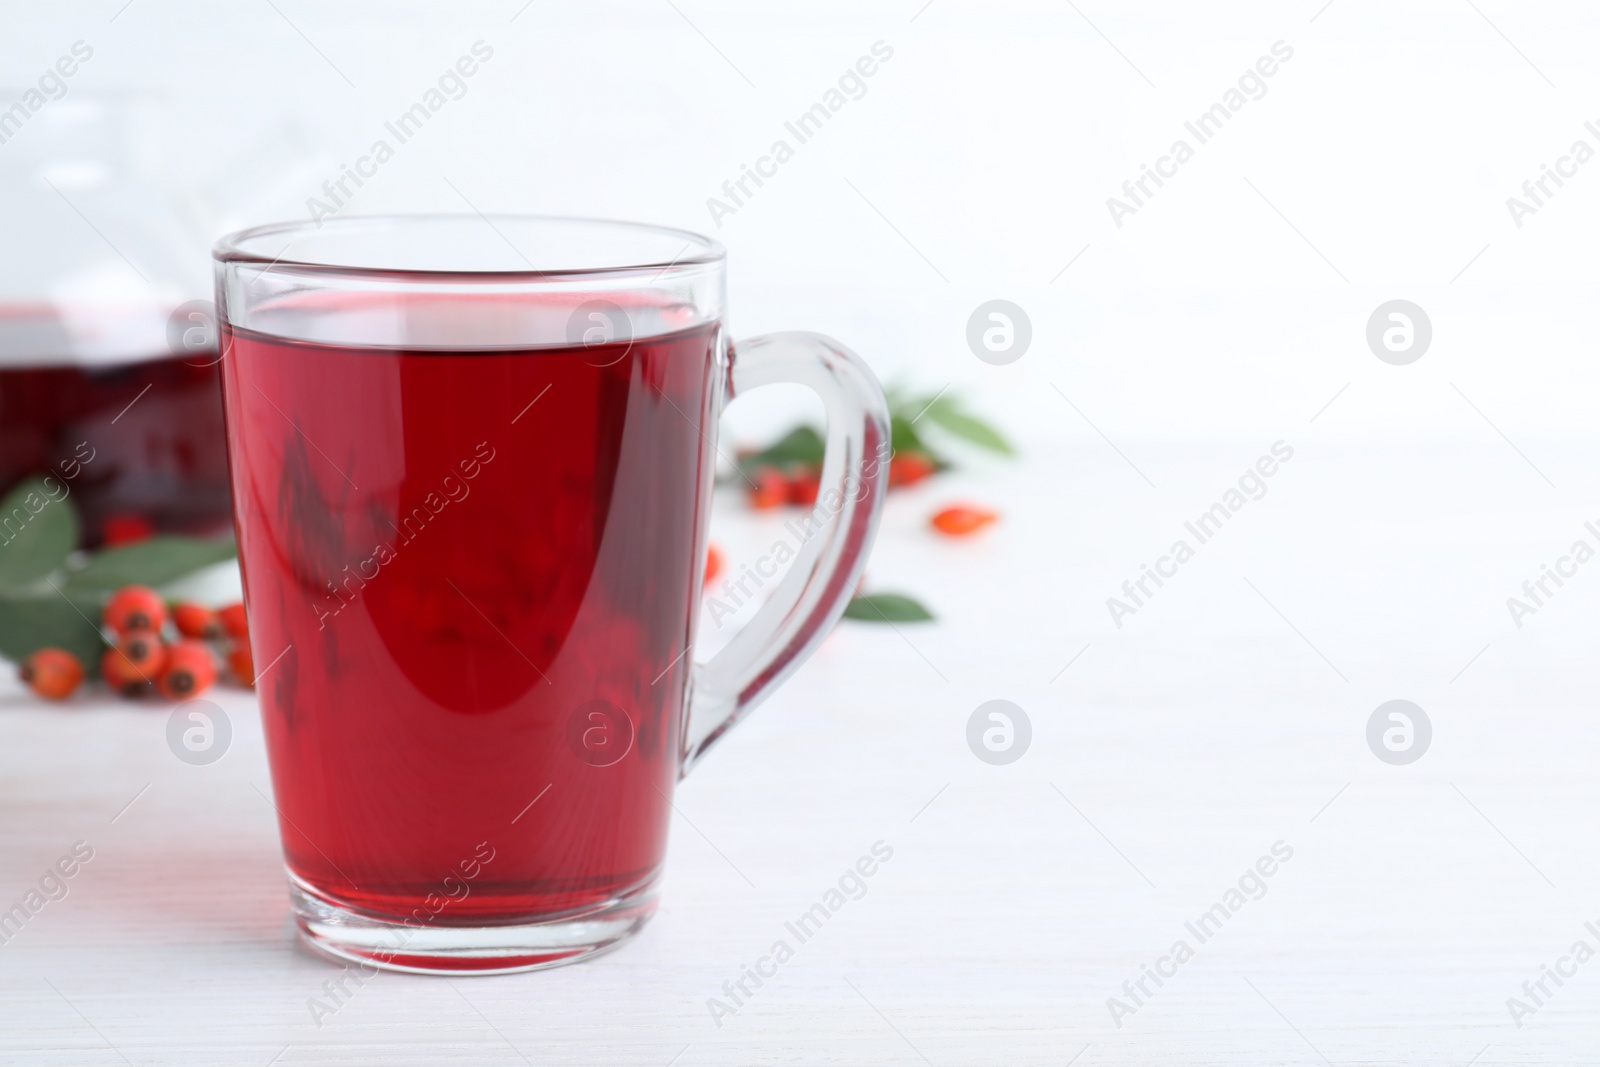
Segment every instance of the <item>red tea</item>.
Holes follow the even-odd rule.
[[[393,349],[281,340],[238,328],[224,334],[224,383],[238,532],[262,709],[288,865],[301,885],[333,903],[403,922],[486,925],[583,911],[650,883],[662,862],[680,748],[711,466],[707,457],[719,334],[713,324],[622,345],[486,350]]]
[[[85,456],[78,446],[87,441],[94,457],[71,483],[72,496],[83,519],[86,546],[101,544],[109,524],[123,523],[161,532],[207,534],[226,529],[231,513],[221,405],[215,356],[198,356],[171,357],[114,365],[9,365],[0,369],[0,494],[30,474],[59,471],[62,461]]]

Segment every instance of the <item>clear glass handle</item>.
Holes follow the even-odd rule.
[[[722,736],[799,667],[833,627],[853,593],[876,531],[886,486],[890,453],[889,415],[881,387],[865,362],[837,342],[814,333],[788,332],[755,337],[734,346],[728,373],[727,400],[764,385],[786,383],[805,385],[820,395],[827,416],[826,449],[817,503],[810,513],[786,526],[796,558],[766,604],[730,644],[708,661],[696,665],[684,737],[683,774]]]

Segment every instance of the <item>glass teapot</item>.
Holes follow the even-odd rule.
[[[129,541],[157,532],[204,534],[225,531],[231,518],[217,354],[203,299],[210,290],[206,237],[163,172],[168,158],[160,150],[159,103],[148,95],[77,91],[34,112],[0,144],[0,368],[0,494],[33,473],[64,477],[83,523],[83,547]]]

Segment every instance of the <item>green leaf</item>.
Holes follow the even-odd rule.
[[[97,626],[92,620],[99,618],[103,607],[103,597],[79,594],[70,599],[53,590],[40,595],[0,595],[0,655],[18,664],[33,652],[45,647],[57,647],[73,653],[91,674],[95,671],[106,645]]]
[[[159,587],[207,566],[234,558],[238,552],[232,539],[207,539],[172,536],[159,536],[131,545],[107,549],[93,555],[83,567],[68,574],[64,588],[68,591],[109,591],[131,583]]]
[[[822,435],[814,428],[808,425],[801,425],[791,431],[760,454],[776,462],[791,462],[820,463],[824,457],[825,445]]]
[[[59,568],[77,545],[79,528],[75,509],[67,500],[64,482],[35,475],[25,479],[0,501],[0,588],[15,589],[32,584]],[[52,484],[64,495],[57,497],[47,487]]]
[[[949,465],[922,439],[910,419],[899,417],[891,417],[891,448],[894,455],[919,454],[925,456],[942,470]]]
[[[960,410],[954,402],[941,398],[930,405],[927,410],[928,417],[943,429],[974,444],[1005,455],[1015,455],[1015,449],[997,430],[987,423]]]
[[[783,469],[795,466],[820,466],[823,460],[825,449],[824,439],[818,431],[809,425],[801,425],[768,447],[740,460],[740,466],[748,473],[766,466]]]
[[[934,616],[921,603],[906,595],[893,593],[879,593],[867,595],[859,595],[853,598],[843,613],[843,617],[868,622],[912,622],[933,620]]]

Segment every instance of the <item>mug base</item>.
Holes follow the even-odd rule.
[[[542,969],[584,961],[622,945],[641,929],[655,911],[657,900],[653,878],[648,884],[582,914],[523,924],[483,926],[421,926],[380,918],[342,906],[316,892],[290,874],[291,905],[302,939],[315,951],[336,960],[396,972],[445,975],[497,975]]]

